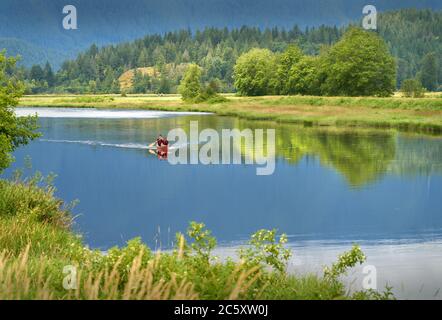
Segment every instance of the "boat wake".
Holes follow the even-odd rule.
[[[128,149],[134,149],[155,150],[157,147],[150,147],[146,144],[132,143],[112,143],[99,141],[83,140],[63,140],[43,139],[38,140],[42,142],[57,143],[63,143],[80,144],[92,146],[105,147],[121,148]],[[182,148],[187,147],[187,144],[169,147],[169,150],[179,149]]]

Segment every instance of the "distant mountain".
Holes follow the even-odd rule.
[[[2,0],[0,14],[0,47],[7,49],[9,54],[20,53],[23,57],[23,64],[28,66],[36,62],[44,63],[48,58],[57,68],[66,57],[73,57],[93,43],[100,45],[129,41],[147,34],[161,33],[181,29],[197,30],[208,26],[233,28],[245,25],[263,28],[277,26],[289,28],[296,24],[301,27],[322,25],[342,25],[362,17],[362,7],[367,4],[367,0],[160,0],[132,0],[128,1],[114,0]],[[370,0],[370,4],[374,5],[381,11],[408,7],[442,9],[442,0]],[[78,30],[63,30],[62,25],[62,8],[67,4],[75,5],[78,11]]]
[[[53,49],[44,48],[34,44],[28,41],[14,38],[0,38],[0,48],[6,49],[9,56],[21,56],[19,63],[24,65],[29,66],[36,64],[42,64],[48,61],[62,61],[66,59],[72,58],[75,54],[73,52],[70,55],[68,51],[60,51]]]

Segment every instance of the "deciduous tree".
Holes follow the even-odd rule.
[[[36,117],[26,117],[20,118],[15,116],[14,108],[18,103],[19,99],[23,93],[24,88],[23,84],[11,75],[11,70],[15,67],[16,59],[6,57],[4,52],[0,52],[0,172],[7,167],[8,167],[12,160],[11,153],[18,147],[27,143],[38,136],[35,132],[37,126]]]
[[[253,49],[246,53],[245,53],[239,57],[234,68],[234,84],[240,95],[255,96],[267,95],[275,93],[276,71],[275,69],[276,65],[275,56],[269,49]]]
[[[365,31],[355,27],[351,27],[339,42],[330,49],[326,57],[326,80],[322,87],[324,94],[328,95],[361,96],[387,96],[392,95],[396,87],[396,64],[394,59],[391,55],[385,42],[377,35],[373,32]]]

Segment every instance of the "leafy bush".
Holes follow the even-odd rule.
[[[263,230],[258,231],[254,234],[253,234],[249,243],[250,247],[239,249],[239,256],[246,265],[253,266],[258,266],[267,265],[282,273],[285,271],[286,265],[291,255],[290,250],[284,248],[284,244],[287,242],[287,238],[285,234],[281,235],[278,242],[276,238],[276,230]]]
[[[401,86],[401,90],[402,94],[404,97],[408,97],[421,98],[425,96],[425,90],[422,85],[420,81],[416,79],[407,79],[405,80],[404,80]]]
[[[343,254],[339,256],[338,261],[330,267],[324,267],[324,278],[335,281],[340,276],[345,274],[349,269],[354,267],[358,264],[365,262],[366,258],[359,246],[354,245],[350,251]]]
[[[190,238],[195,241],[191,244],[191,247],[196,254],[204,259],[209,260],[211,252],[216,246],[216,239],[211,236],[211,231],[205,229],[205,225],[201,223],[191,222],[187,233]]]

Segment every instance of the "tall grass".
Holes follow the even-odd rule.
[[[45,183],[41,175],[24,181],[17,179],[10,181],[0,180],[0,299],[132,299],[136,300],[151,299],[358,299],[377,299],[392,298],[389,292],[381,294],[364,290],[349,295],[339,278],[346,270],[363,261],[364,257],[358,247],[354,247],[349,253],[323,276],[310,275],[298,276],[286,273],[285,268],[290,252],[284,248],[285,239],[283,235],[278,239],[275,231],[261,230],[253,236],[249,246],[239,252],[240,261],[221,261],[211,253],[217,242],[203,224],[191,223],[186,235],[177,233],[176,247],[171,252],[154,252],[138,239],[131,240],[125,247],[109,249],[106,253],[89,249],[82,244],[81,237],[70,231],[71,220],[69,210],[62,201],[54,197],[54,186]]]
[[[286,97],[273,97],[272,99],[254,98],[255,101],[261,104],[268,105],[297,105],[320,106],[328,106],[363,107],[377,109],[389,109],[416,110],[442,111],[442,100],[439,98],[411,98],[391,97],[387,98],[373,97],[331,97],[309,96],[288,96]]]
[[[64,295],[54,290],[53,283],[48,275],[49,269],[48,263],[43,258],[33,262],[29,259],[30,244],[25,250],[16,257],[9,256],[3,252],[0,256],[0,299],[29,299],[48,300],[57,298],[68,299],[83,299],[92,300],[103,299],[146,300],[181,299],[190,300],[197,299],[198,295],[194,290],[193,285],[185,280],[179,281],[173,275],[169,281],[160,280],[154,281],[156,266],[155,260],[146,266],[142,266],[140,256],[134,259],[128,273],[128,279],[123,281],[119,273],[117,263],[111,270],[103,270],[97,273],[79,273],[74,280],[78,284],[74,290],[66,290]]]

